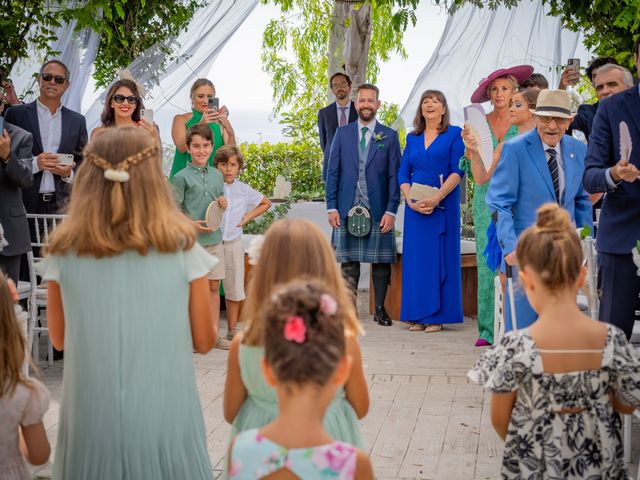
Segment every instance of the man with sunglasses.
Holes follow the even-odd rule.
[[[28,104],[13,106],[7,110],[5,117],[8,122],[18,126],[31,133],[33,137],[33,161],[32,166],[34,177],[33,186],[23,190],[24,203],[28,212],[45,214],[56,213],[64,206],[68,197],[75,170],[82,158],[81,153],[87,141],[86,121],[83,116],[62,106],[61,99],[69,85],[69,70],[60,60],[51,60],[43,63],[38,76],[40,94],[37,100]],[[61,163],[58,154],[73,154],[74,162],[70,165]]]
[[[351,88],[351,80],[347,74],[339,72],[333,74],[330,78],[330,87],[336,101],[318,111],[318,125],[321,148],[323,152],[323,157],[322,180],[325,181],[328,168],[328,162],[330,150],[335,133],[338,127],[344,126],[357,120],[358,116],[354,103],[350,98]]]
[[[578,228],[585,226],[592,227],[591,202],[582,185],[586,147],[583,143],[565,134],[573,118],[570,94],[563,90],[547,90],[540,91],[535,109],[531,110],[536,128],[505,143],[496,169],[491,179],[486,201],[491,211],[497,213],[497,236],[504,255],[504,261],[514,268],[514,282],[517,278],[517,258],[515,253],[518,236],[527,228],[535,223],[537,209],[545,203],[555,202],[568,211]],[[528,303],[523,288],[516,287],[514,296],[516,308],[517,328],[527,327],[537,319],[537,315]],[[513,330],[510,309],[505,307],[505,331]],[[505,304],[509,305],[508,297]]]

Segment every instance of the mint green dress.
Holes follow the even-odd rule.
[[[487,244],[487,230],[491,221],[491,214],[485,199],[490,181],[482,185],[474,184],[473,209],[475,239],[477,262],[478,292],[477,291],[478,314],[477,318],[479,337],[493,345],[494,305],[495,300],[494,279],[496,274],[487,267],[486,260],[483,254]],[[473,179],[473,174],[471,168],[471,163],[464,155],[460,160],[460,168],[466,172],[469,177]],[[503,141],[506,141],[517,136],[518,132],[517,126],[512,125],[504,136]],[[499,142],[491,130],[494,149],[498,146]]]
[[[169,177],[170,179],[174,177],[176,173],[185,168],[187,164],[191,161],[191,155],[187,152],[181,152],[176,148],[173,162]],[[215,122],[207,125],[211,128],[213,135],[213,149],[208,161],[209,165],[213,167],[213,160],[216,150],[225,144],[224,143],[221,126]],[[185,123],[185,127],[187,130],[192,126],[198,124],[202,118],[202,113],[196,110],[192,110],[192,117]]]
[[[44,279],[58,282],[61,289],[65,321],[64,370],[56,452],[53,470],[53,480],[81,479],[102,480],[149,479],[160,480],[167,479],[212,480],[212,469],[207,451],[204,423],[196,385],[192,354],[192,342],[188,311],[190,282],[205,275],[216,262],[198,243],[190,250],[167,254],[150,251],[145,257],[131,250],[110,258],[79,257],[71,254],[48,257],[44,262]]]
[[[264,347],[241,345],[239,352],[239,360],[242,380],[248,392],[248,396],[234,420],[232,427],[231,439],[241,432],[252,429],[261,428],[275,419],[278,414],[278,406],[275,390],[268,386],[263,377],[260,365],[261,359],[264,355]],[[324,425],[326,431],[332,438],[355,446],[359,448],[363,447],[358,420],[355,412],[345,395],[344,389],[340,388],[325,414]]]

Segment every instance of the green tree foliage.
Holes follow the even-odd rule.
[[[52,51],[49,46],[50,42],[54,40],[54,29],[60,25],[59,15],[61,11],[52,9],[48,0],[0,0],[0,79],[6,79],[18,60],[29,57],[33,52],[38,51],[50,55],[57,53]]]
[[[96,56],[94,77],[98,86],[106,87],[114,78],[117,70],[125,67],[145,51],[157,43],[161,45],[161,53],[170,54],[174,45],[173,40],[189,24],[196,9],[204,4],[204,0],[87,0],[76,8],[68,9],[63,12],[63,18],[68,21],[76,20],[78,29],[88,27],[101,34],[99,49]]]
[[[284,134],[297,140],[308,141],[317,141],[316,123],[318,110],[327,104],[328,72],[328,48],[334,2],[339,0],[271,0],[280,6],[282,13],[280,17],[269,22],[263,34],[262,62],[264,70],[270,75],[274,100],[274,113],[281,114]],[[366,0],[372,7],[371,39],[367,68],[367,81],[376,83],[380,63],[389,60],[393,53],[406,59],[406,52],[402,45],[403,33],[410,23],[415,25],[416,19],[414,11],[420,0]],[[395,113],[397,118],[398,108],[387,104],[386,111]]]
[[[542,0],[544,4],[549,5],[551,15],[560,17],[564,26],[570,30],[583,33],[585,46],[600,56],[612,56],[622,65],[627,66],[631,71],[635,70],[632,52],[635,38],[640,34],[640,0],[601,0],[597,1],[583,0]],[[466,4],[471,4],[481,7],[495,8],[502,5],[513,7],[517,5],[517,0],[492,0],[488,2],[477,0],[435,0],[436,3],[447,6],[451,12]]]

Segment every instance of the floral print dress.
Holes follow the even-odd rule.
[[[561,373],[545,373],[540,352],[527,329],[509,332],[498,345],[485,352],[467,376],[493,393],[517,392],[505,444],[501,473],[503,479],[520,479],[535,480],[552,479],[627,480],[628,476],[623,458],[620,417],[613,409],[610,394],[614,393],[623,402],[638,408],[640,404],[640,353],[628,343],[623,332],[616,327],[609,325],[600,369]],[[557,413],[568,409],[577,409],[578,413]]]
[[[345,480],[352,480],[355,475],[357,459],[357,450],[351,445],[338,441],[328,444],[308,448],[288,449],[271,441],[259,433],[258,428],[240,433],[235,439],[230,456],[229,478],[235,480],[251,480],[260,479],[282,469],[286,468],[300,478],[306,480],[322,480],[326,479]]]

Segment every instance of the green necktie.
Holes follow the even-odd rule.
[[[365,153],[364,152],[366,149],[366,132],[368,131],[368,127],[362,127],[361,130],[362,135],[360,141],[360,146],[361,152]]]

